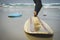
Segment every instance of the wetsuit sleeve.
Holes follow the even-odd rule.
[[[33,10],[37,12],[37,14],[38,14],[42,6],[41,0],[33,0],[35,4],[35,9]]]

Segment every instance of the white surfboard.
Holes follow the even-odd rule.
[[[24,28],[24,32],[29,35],[31,35],[39,37],[52,37],[53,35],[53,31],[47,23],[37,17],[32,17],[28,19],[25,23]],[[38,31],[35,30],[36,28],[37,30]],[[37,27],[36,25],[37,22]],[[35,26],[36,26],[36,27],[35,28]]]

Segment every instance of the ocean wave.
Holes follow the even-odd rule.
[[[35,4],[33,3],[10,3],[8,4],[2,4],[2,6],[8,6],[6,5],[13,6],[35,6]],[[51,3],[45,4],[47,3],[42,3],[43,6],[60,6],[60,3]]]

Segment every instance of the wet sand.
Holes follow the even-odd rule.
[[[0,29],[1,39],[4,40],[27,40],[26,34],[24,32],[24,24],[27,19],[32,16],[33,16],[33,14],[34,6],[16,6],[12,7],[13,6],[9,7],[0,7]],[[60,38],[60,34],[59,36],[60,32],[60,8],[46,8],[42,7],[42,9],[38,16],[48,24],[53,30],[54,31],[54,35],[53,40],[59,40]],[[22,16],[17,18],[9,18],[8,15],[10,13],[16,13],[14,12],[22,13]],[[46,14],[46,16],[42,16],[45,14]]]

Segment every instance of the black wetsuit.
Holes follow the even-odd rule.
[[[42,6],[41,0],[33,0],[35,4],[35,10],[33,10],[37,12],[37,16]]]

